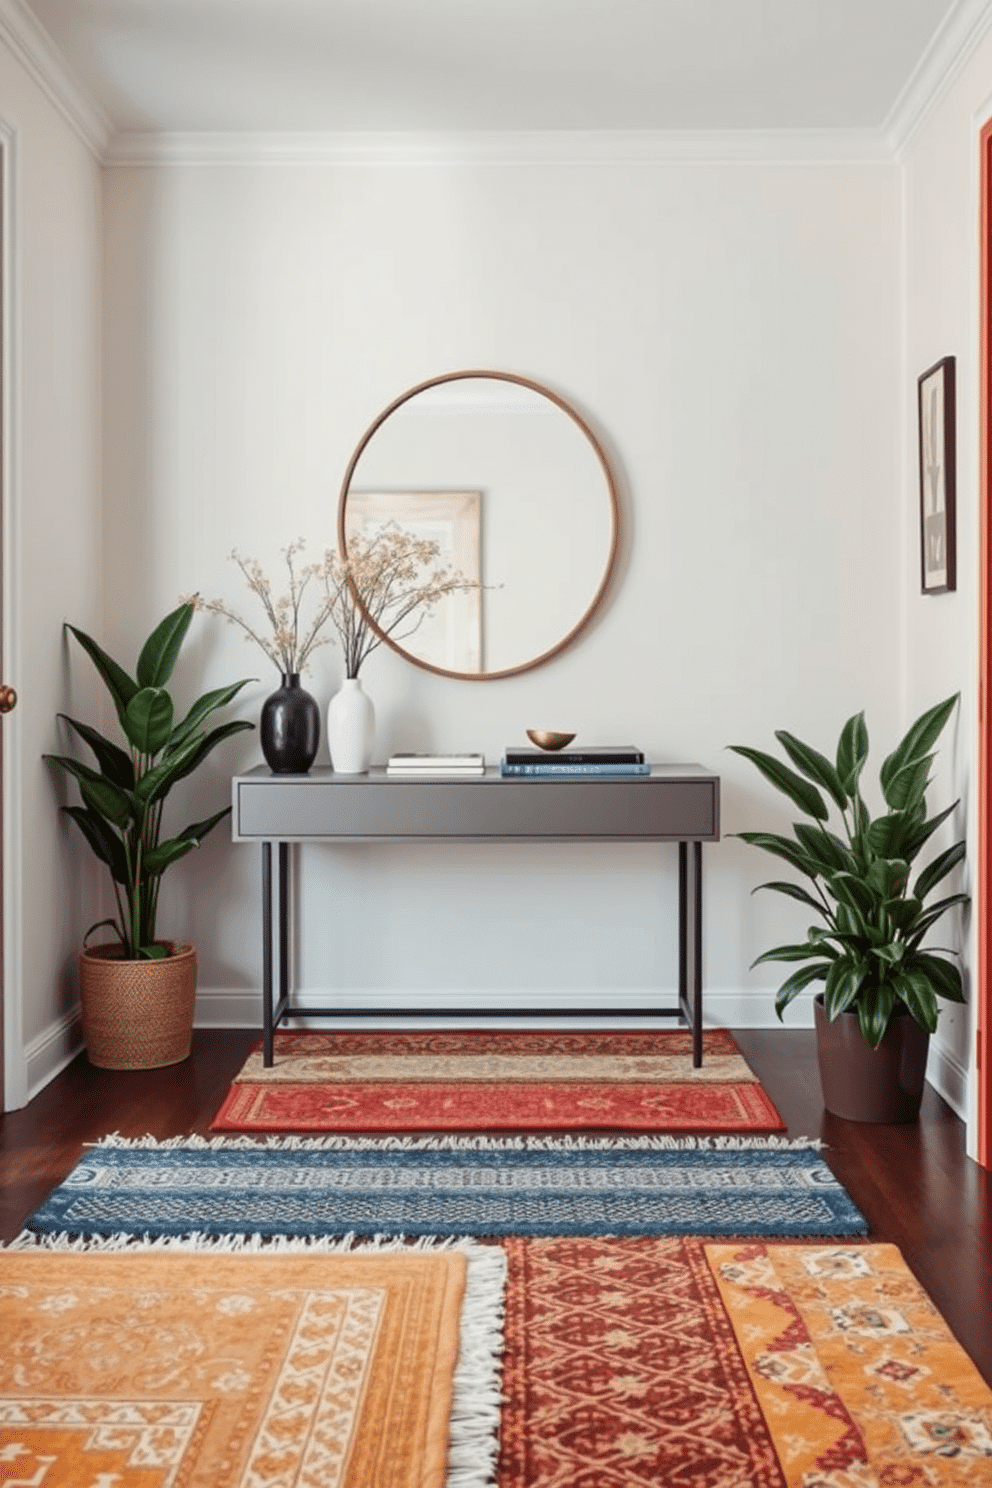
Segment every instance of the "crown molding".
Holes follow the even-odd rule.
[[[956,0],[900,93],[882,126],[881,132],[891,156],[896,159],[901,156],[924,121],[939,102],[992,26],[992,3],[988,0]]]
[[[100,162],[105,161],[114,133],[109,118],[69,69],[48,34],[21,0],[0,0],[0,38],[61,115]]]
[[[113,139],[104,161],[110,167],[162,165],[244,165],[302,163],[373,164],[430,164],[454,162],[533,163],[673,161],[754,162],[889,162],[892,154],[882,134],[877,130],[646,131],[535,131],[453,132],[449,134],[387,133],[121,133]]]

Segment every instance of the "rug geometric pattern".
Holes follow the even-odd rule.
[[[813,1146],[775,1139],[640,1137],[592,1138],[448,1138],[286,1138],[260,1143],[248,1138],[126,1142],[112,1137],[92,1148],[26,1223],[30,1232],[142,1236],[198,1234],[445,1236],[683,1234],[721,1236],[835,1236],[867,1233],[867,1222]]]
[[[892,1246],[727,1245],[677,1238],[594,1240],[578,1239],[504,1240],[509,1262],[499,1488],[795,1488],[956,1488],[992,1482],[992,1395]]]
[[[0,1482],[54,1488],[270,1488],[369,1488],[443,1488],[467,1258],[453,1250],[368,1254],[230,1255],[130,1251],[74,1254],[37,1252],[0,1254],[3,1336],[0,1358]]]
[[[638,1129],[648,1131],[773,1131],[785,1128],[780,1116],[727,1030],[705,1030],[702,1067],[693,1068],[691,1035],[683,1030],[618,1032],[436,1031],[339,1033],[308,1030],[275,1034],[274,1064],[266,1068],[257,1045],[236,1078],[211,1126],[214,1131],[397,1131]]]

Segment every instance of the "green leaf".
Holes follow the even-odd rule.
[[[61,809],[76,822],[97,858],[109,868],[114,879],[121,884],[127,884],[127,865],[122,840],[112,832],[104,818],[92,811],[80,806],[66,806]]]
[[[927,711],[912,725],[894,751],[884,761],[880,771],[880,782],[888,801],[888,787],[895,777],[904,767],[928,754],[950,717],[960,695],[956,694]]]
[[[195,839],[175,838],[161,842],[146,853],[143,859],[143,871],[150,879],[160,876],[172,862],[194,850],[199,844]]]
[[[751,964],[752,969],[762,963],[773,961],[788,962],[806,960],[812,957],[828,956],[832,959],[837,953],[829,946],[823,942],[806,942],[780,946],[759,955]]]
[[[796,823],[793,829],[797,839],[807,854],[818,866],[820,872],[826,875],[838,871],[849,871],[853,865],[849,849],[836,835],[819,826],[813,827],[805,823]]]
[[[189,825],[178,835],[181,839],[193,841],[198,846],[210,832],[222,821],[232,813],[232,806],[228,805],[208,818]]]
[[[832,964],[826,979],[824,991],[824,1007],[829,1019],[832,1020],[855,1003],[862,985],[866,978],[868,969],[864,962],[845,955],[836,959]]]
[[[100,767],[101,772],[114,784],[128,790],[132,789],[134,784],[134,770],[130,755],[118,746],[106,739],[96,730],[64,714],[58,714],[90,747]]]
[[[844,904],[863,920],[871,917],[877,910],[879,902],[867,884],[858,876],[845,872],[832,874],[828,881],[828,888],[840,902]]]
[[[897,940],[873,947],[871,954],[873,955],[886,966],[897,966],[903,959],[907,949],[905,941]]]
[[[214,690],[203,695],[195,702],[182,722],[175,726],[168,742],[167,748],[169,752],[177,748],[199,729],[200,724],[213,712],[229,703],[245,685],[256,679],[244,679],[234,684]]]
[[[168,954],[166,948],[157,942],[141,946],[135,959],[150,960],[164,959]]]
[[[923,804],[925,793],[930,783],[930,772],[935,756],[931,753],[918,760],[910,761],[892,775],[882,790],[887,804],[894,810],[913,812]]]
[[[105,652],[90,636],[70,624],[68,628],[92,660],[112,697],[122,725],[127,706],[137,690],[137,684],[118,663]]]
[[[816,980],[824,980],[832,964],[828,961],[819,961],[796,969],[779,988],[776,997],[776,1012],[780,1019],[785,1009],[800,991]]]
[[[883,900],[891,900],[900,897],[905,890],[909,875],[909,865],[900,858],[888,859],[878,858],[870,866],[865,877],[866,884]]]
[[[176,837],[162,842],[147,853],[144,860],[145,870],[150,877],[160,876],[171,863],[198,847],[207,834],[226,817],[231,813],[231,806],[227,806],[207,819],[189,825]]]
[[[843,729],[838,744],[836,759],[837,772],[843,789],[850,795],[854,795],[859,777],[867,759],[869,750],[869,740],[863,710],[848,720]]]
[[[946,819],[952,815],[960,801],[956,800],[953,804],[930,819],[915,822],[906,834],[899,854],[907,861],[912,862],[924,844]]]
[[[898,996],[905,1005],[917,1024],[931,1034],[936,1033],[939,1016],[939,1008],[932,984],[922,969],[911,967],[897,972],[893,979],[893,987]]]
[[[83,763],[71,757],[45,754],[44,758],[75,778],[78,782],[84,801],[99,815],[120,826],[130,817],[132,809],[131,799],[128,794],[115,786],[102,775]]]
[[[751,761],[772,785],[782,792],[805,813],[821,821],[829,818],[829,812],[819,791],[811,784],[772,756],[762,751],[743,746],[729,746],[732,750]]]
[[[797,842],[771,833],[749,831],[732,834],[751,845],[759,847],[778,857],[782,858],[799,871],[814,879],[818,876],[817,866],[799,846]]]
[[[919,945],[927,932],[948,910],[956,905],[969,903],[971,896],[965,893],[957,893],[941,900],[928,908],[915,925],[910,943],[914,948]]]
[[[97,777],[96,781],[83,779],[79,781],[80,793],[85,804],[90,810],[120,828],[124,827],[132,818],[133,812],[131,798],[102,777]]]
[[[904,857],[904,844],[913,827],[913,817],[904,811],[893,811],[868,824],[865,834],[867,844],[873,854],[888,859]]]
[[[135,693],[127,707],[123,726],[129,742],[141,754],[153,756],[160,752],[168,741],[173,725],[173,703],[166,689],[159,687],[146,687]]]
[[[920,872],[914,885],[913,892],[916,897],[923,900],[936,884],[949,873],[960,862],[964,859],[966,852],[966,845],[963,840],[956,843],[942,853]]]
[[[791,760],[806,777],[827,790],[842,811],[847,808],[849,797],[844,789],[837,770],[832,762],[816,750],[785,730],[778,730],[775,735]]]
[[[191,601],[181,605],[162,620],[145,642],[138,660],[136,674],[140,688],[161,688],[169,680],[193,615],[195,607]]]
[[[183,778],[197,768],[216,746],[224,740],[244,731],[249,731],[255,728],[254,723],[244,720],[233,720],[217,728],[205,736],[197,749],[188,757],[184,755],[185,763],[174,779]]]
[[[808,905],[821,914],[824,914],[824,906],[804,889],[798,885],[784,881],[771,881],[757,886],[751,893],[756,893],[760,889],[766,889],[776,891]]]
[[[137,799],[146,805],[164,796],[175,782],[188,772],[187,767],[191,761],[197,757],[203,742],[202,736],[195,736],[173,753],[162,757],[157,764],[143,774],[138,781],[135,792]]]
[[[896,1000],[896,994],[890,983],[884,983],[874,988],[867,989],[858,1002],[857,1008],[862,1035],[871,1048],[877,1049],[884,1037]]]
[[[954,1002],[961,1003],[965,1001],[961,976],[958,967],[938,956],[924,952],[916,952],[915,963],[927,977],[937,995]]]
[[[912,896],[885,902],[885,913],[893,928],[905,936],[909,935],[915,931],[919,917],[923,908],[922,901]]]

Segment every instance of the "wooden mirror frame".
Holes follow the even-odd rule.
[[[591,601],[579,619],[559,641],[536,656],[518,665],[491,671],[467,672],[441,667],[416,656],[386,634],[364,610],[360,597],[351,585],[353,596],[366,617],[371,628],[389,648],[415,666],[436,675],[467,681],[493,681],[523,674],[548,662],[563,652],[589,627],[604,601],[616,568],[620,536],[620,504],[617,483],[602,445],[588,423],[570,403],[548,386],[519,374],[488,369],[470,369],[446,373],[422,381],[395,398],[376,418],[362,436],[346,468],[338,501],[337,532],[338,549],[343,559],[347,556],[346,509],[352,479],[359,462],[374,435],[392,414],[420,393],[449,383],[471,379],[490,379],[523,387],[547,399],[569,418],[590,443],[605,477],[609,501],[611,530],[609,549],[604,569]]]

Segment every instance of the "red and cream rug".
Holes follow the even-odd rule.
[[[554,1239],[503,1240],[509,1258],[499,1488],[784,1488],[971,1488],[992,1482],[992,1394],[892,1245],[715,1243],[694,1239]]]
[[[263,1067],[260,1040],[235,1080],[210,1129],[249,1132],[418,1131],[622,1129],[675,1132],[686,1131],[749,1132],[784,1130],[785,1123],[726,1030],[706,1030],[702,1068],[692,1067],[691,1034],[686,1031],[591,1031],[535,1032],[511,1030],[336,1032],[308,1030],[276,1033],[274,1066]]]

